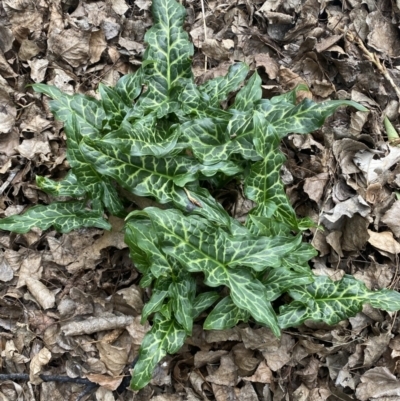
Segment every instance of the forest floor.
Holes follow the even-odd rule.
[[[140,313],[148,294],[138,286],[140,276],[131,263],[121,230],[122,220],[114,218],[111,233],[89,228],[61,235],[51,230],[35,230],[23,235],[0,232],[0,401],[102,400],[169,401],[189,400],[244,401],[400,400],[400,321],[397,314],[384,313],[367,306],[359,314],[333,327],[311,323],[284,332],[280,341],[272,339],[269,329],[243,324],[229,331],[203,332],[200,321],[195,325],[194,334],[178,354],[164,359],[149,386],[136,393],[126,390],[124,382],[148,326],[140,326]],[[188,13],[185,27],[196,48],[192,67],[199,82],[224,74],[233,61],[244,61],[262,76],[264,97],[277,95],[305,82],[314,100],[351,99],[369,108],[368,114],[341,107],[321,129],[309,135],[290,135],[281,146],[288,159],[282,175],[289,198],[300,216],[308,216],[326,228],[305,235],[320,253],[311,263],[315,274],[326,274],[336,279],[347,273],[355,275],[371,289],[398,288],[400,241],[400,147],[389,143],[383,123],[385,115],[399,129],[400,45],[400,0],[218,0],[205,2],[204,14],[199,0],[182,1]],[[29,84],[40,82],[55,85],[64,92],[94,95],[100,81],[113,86],[120,77],[138,68],[145,47],[144,32],[152,25],[150,0],[118,0],[98,1],[58,0],[46,1],[0,0],[0,217],[14,215],[33,205],[50,202],[50,197],[36,187],[35,175],[58,179],[68,172],[63,125],[52,118],[46,97],[33,92]],[[125,328],[104,327],[104,317],[125,316]],[[41,381],[40,374],[85,379],[81,382]],[[1,374],[28,374],[3,380]]]

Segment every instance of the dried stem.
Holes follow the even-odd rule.
[[[204,4],[204,0],[201,0],[202,12],[203,20],[204,38],[204,43],[207,39],[207,35],[206,31],[207,31],[206,23],[205,8]],[[207,70],[207,57],[205,54],[205,63],[204,68],[206,72]]]
[[[367,59],[373,63],[379,71],[388,81],[395,91],[397,96],[400,102],[400,89],[395,83],[389,73],[385,65],[381,63],[376,53],[374,53],[368,50],[359,36],[354,33],[350,31],[346,31],[346,38],[350,41],[358,45],[361,50]]]

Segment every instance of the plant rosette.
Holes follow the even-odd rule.
[[[325,119],[341,106],[351,106],[363,112],[367,109],[352,101],[336,100],[316,103],[308,99],[296,103],[296,92],[309,90],[304,86],[271,99],[262,99],[261,79],[255,71],[248,80],[249,68],[242,62],[231,66],[226,76],[216,78],[198,86],[194,82],[191,66],[193,47],[182,27],[185,16],[184,7],[174,0],[152,0],[154,24],[144,37],[148,45],[140,70],[121,78],[113,88],[99,84],[100,100],[79,94],[69,96],[53,86],[34,84],[34,89],[52,98],[51,109],[56,118],[63,122],[67,141],[67,156],[71,169],[63,181],[53,181],[45,177],[37,177],[37,186],[55,197],[68,197],[76,200],[32,207],[22,215],[8,217],[0,220],[0,229],[24,233],[35,227],[46,229],[51,226],[64,233],[82,227],[110,228],[105,213],[126,218],[125,239],[135,266],[141,273],[140,286],[151,287],[151,296],[142,313],[142,321],[151,320],[152,328],[144,337],[131,381],[132,390],[143,388],[151,379],[155,367],[166,354],[176,353],[191,334],[193,323],[204,312],[208,312],[204,324],[205,330],[222,330],[250,320],[267,327],[278,337],[281,329],[298,326],[307,320],[334,324],[359,312],[365,302],[387,311],[400,310],[400,293],[388,290],[371,291],[350,275],[334,282],[327,277],[313,275],[308,263],[317,253],[311,245],[302,241],[302,231],[314,225],[307,219],[298,219],[285,193],[279,172],[285,159],[279,148],[280,140],[290,133],[307,134],[322,126]],[[232,218],[206,188],[221,188],[230,180],[242,181],[246,197],[255,203],[244,225]],[[156,200],[163,208],[150,207],[126,214],[126,201],[118,190],[118,186],[138,196]],[[293,300],[277,309],[271,303],[285,293]],[[233,92],[237,92],[231,107],[224,108],[220,105]],[[203,281],[200,291],[197,285],[201,277]]]

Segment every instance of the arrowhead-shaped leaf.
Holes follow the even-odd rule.
[[[106,114],[99,101],[91,97],[79,94],[76,94],[72,96],[61,92],[59,89],[53,86],[42,84],[34,84],[33,87],[36,91],[44,94],[55,100],[50,101],[50,107],[52,112],[56,118],[66,123],[71,114],[75,115],[82,135],[88,135],[94,138],[99,137],[103,126],[103,122],[106,118]]]
[[[26,233],[35,227],[45,230],[52,226],[58,231],[62,233],[67,233],[75,229],[83,227],[96,227],[101,229],[110,230],[112,226],[96,211],[87,210],[86,202],[55,202],[49,205],[39,205],[31,208],[21,215],[11,216],[0,220],[0,229],[20,233]]]
[[[131,388],[134,390],[138,390],[142,388],[151,380],[152,374],[157,364],[167,353],[172,354],[176,353],[183,345],[186,338],[186,333],[175,320],[169,320],[165,318],[160,314],[156,314],[154,319],[152,328],[145,336],[141,345],[139,353],[139,358],[135,366],[131,382]]]
[[[259,102],[257,110],[262,112],[269,125],[272,125],[277,134],[280,139],[290,133],[306,134],[311,132],[322,126],[326,118],[334,113],[338,107],[345,106],[351,106],[360,111],[367,111],[367,109],[356,102],[343,100],[334,100],[318,103],[316,103],[308,99],[303,100],[300,104],[296,105],[282,102],[273,102],[273,99],[269,100],[264,99]]]
[[[166,0],[153,0],[152,9],[154,24],[145,34],[145,41],[149,44],[143,57],[146,61],[143,67],[144,75],[144,80],[148,87],[147,91],[141,96],[138,104],[141,108],[148,109],[163,109],[163,105],[169,106],[167,103],[170,97],[170,93],[174,86],[178,86],[181,81],[187,79],[192,79],[191,63],[190,58],[194,52],[192,43],[188,39],[188,35],[182,27],[186,13],[184,8],[180,3]],[[167,108],[165,111],[158,113],[159,116],[167,114]]]
[[[357,280],[353,276],[346,275],[340,280],[335,282],[325,276],[316,277],[313,283],[303,287],[296,287],[289,289],[288,293],[295,300],[288,305],[281,306],[278,321],[281,328],[293,327],[301,324],[308,319],[318,322],[324,322],[330,325],[335,324],[349,317],[354,316],[361,311],[364,303],[369,303],[373,306],[386,310],[394,311],[400,309],[400,293],[388,290],[374,291],[369,291],[362,282]]]

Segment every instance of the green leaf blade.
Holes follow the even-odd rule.
[[[35,227],[45,230],[52,226],[58,231],[62,233],[67,233],[73,230],[83,227],[96,227],[101,229],[110,230],[111,226],[98,212],[87,210],[85,202],[55,202],[47,206],[41,205],[34,206],[21,215],[10,216],[0,220],[0,229],[23,234],[28,232]]]
[[[165,319],[161,314],[157,314],[154,319],[154,323],[152,328],[145,336],[139,351],[139,358],[134,369],[130,385],[133,390],[139,390],[149,383],[152,377],[152,374],[156,366],[167,353],[172,354],[176,353],[183,345],[186,338],[186,334],[174,320]]]

